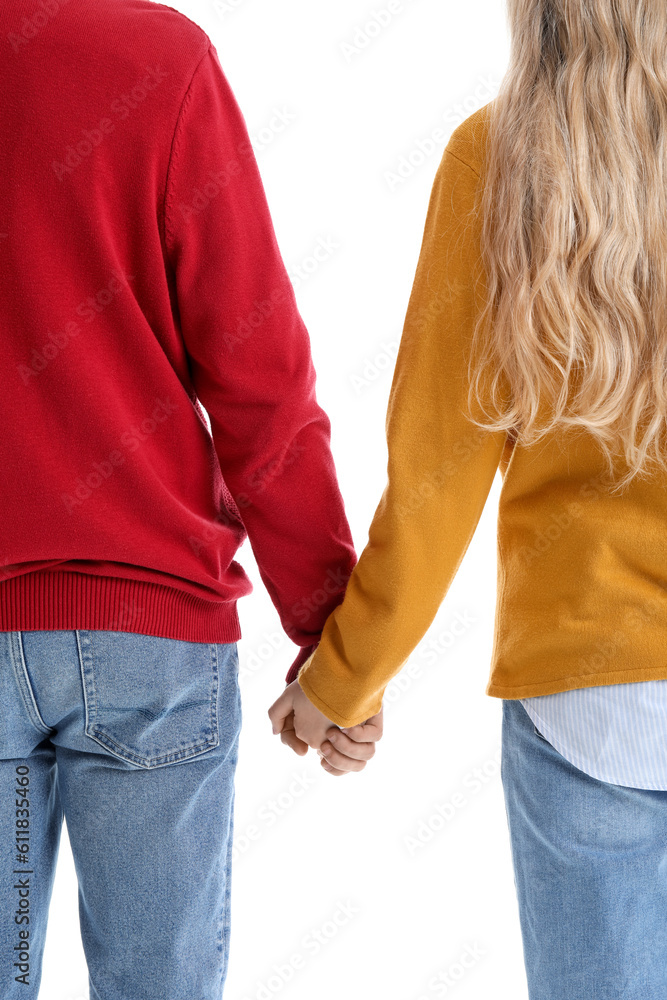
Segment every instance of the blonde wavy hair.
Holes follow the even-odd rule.
[[[510,66],[491,105],[482,194],[482,257],[489,293],[473,334],[479,360],[471,378],[469,403],[474,395],[488,419],[472,421],[489,429],[511,431],[515,440],[528,445],[558,427],[582,427],[595,436],[613,473],[615,455],[627,465],[613,492],[624,488],[636,476],[667,465],[664,436],[667,399],[667,4],[664,0],[506,0],[511,36]],[[538,409],[545,398],[551,401],[546,418],[539,422]]]

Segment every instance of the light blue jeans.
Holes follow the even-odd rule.
[[[59,630],[0,632],[0,998],[38,1000],[46,928],[64,814],[78,881],[81,937],[88,968],[91,1000],[221,1000],[226,975],[229,947],[234,785],[241,720],[237,644],[192,642],[119,631]]]
[[[503,700],[501,776],[504,792],[530,1000],[665,1000],[667,996],[667,791],[639,789],[608,783],[591,777],[564,759],[539,731],[519,700]]]

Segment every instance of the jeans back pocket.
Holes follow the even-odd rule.
[[[198,755],[219,745],[218,711],[218,690],[219,684],[218,651],[215,643],[187,641],[120,631],[96,630],[77,630],[85,703],[85,733],[112,754],[131,764],[147,768],[173,763]]]

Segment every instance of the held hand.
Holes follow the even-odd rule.
[[[322,752],[322,766],[330,773],[338,775],[362,769],[375,752],[374,742],[382,736],[382,711],[365,722],[357,725],[344,732],[312,704],[296,680],[287,686],[268,711],[274,734],[281,734],[281,740],[300,755],[306,754],[309,746]]]
[[[322,766],[327,772],[337,776],[353,770],[360,770],[364,768],[367,760],[374,756],[376,741],[381,738],[383,729],[383,709],[378,713],[364,722],[344,730],[334,726],[327,731],[327,738],[318,751],[321,756]]]
[[[287,685],[268,711],[274,734],[281,734],[282,740],[302,755],[306,753],[309,746],[317,750],[326,738],[327,731],[334,723],[318,710],[305,694],[296,680]]]

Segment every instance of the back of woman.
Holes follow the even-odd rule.
[[[486,693],[503,700],[502,773],[531,1000],[664,1000],[667,992],[667,474],[665,430],[667,403],[667,10],[661,0],[507,0],[512,42],[510,64],[497,97],[454,129],[437,172],[393,380],[387,417],[388,480],[369,531],[369,540],[349,580],[344,600],[328,618],[319,645],[297,673],[310,709],[294,698],[296,724],[315,709],[341,727],[355,727],[381,713],[383,691],[428,630],[468,548],[498,470],[502,477],[498,522],[498,588],[494,644]],[[335,732],[326,745],[327,769],[344,774],[344,736]]]

